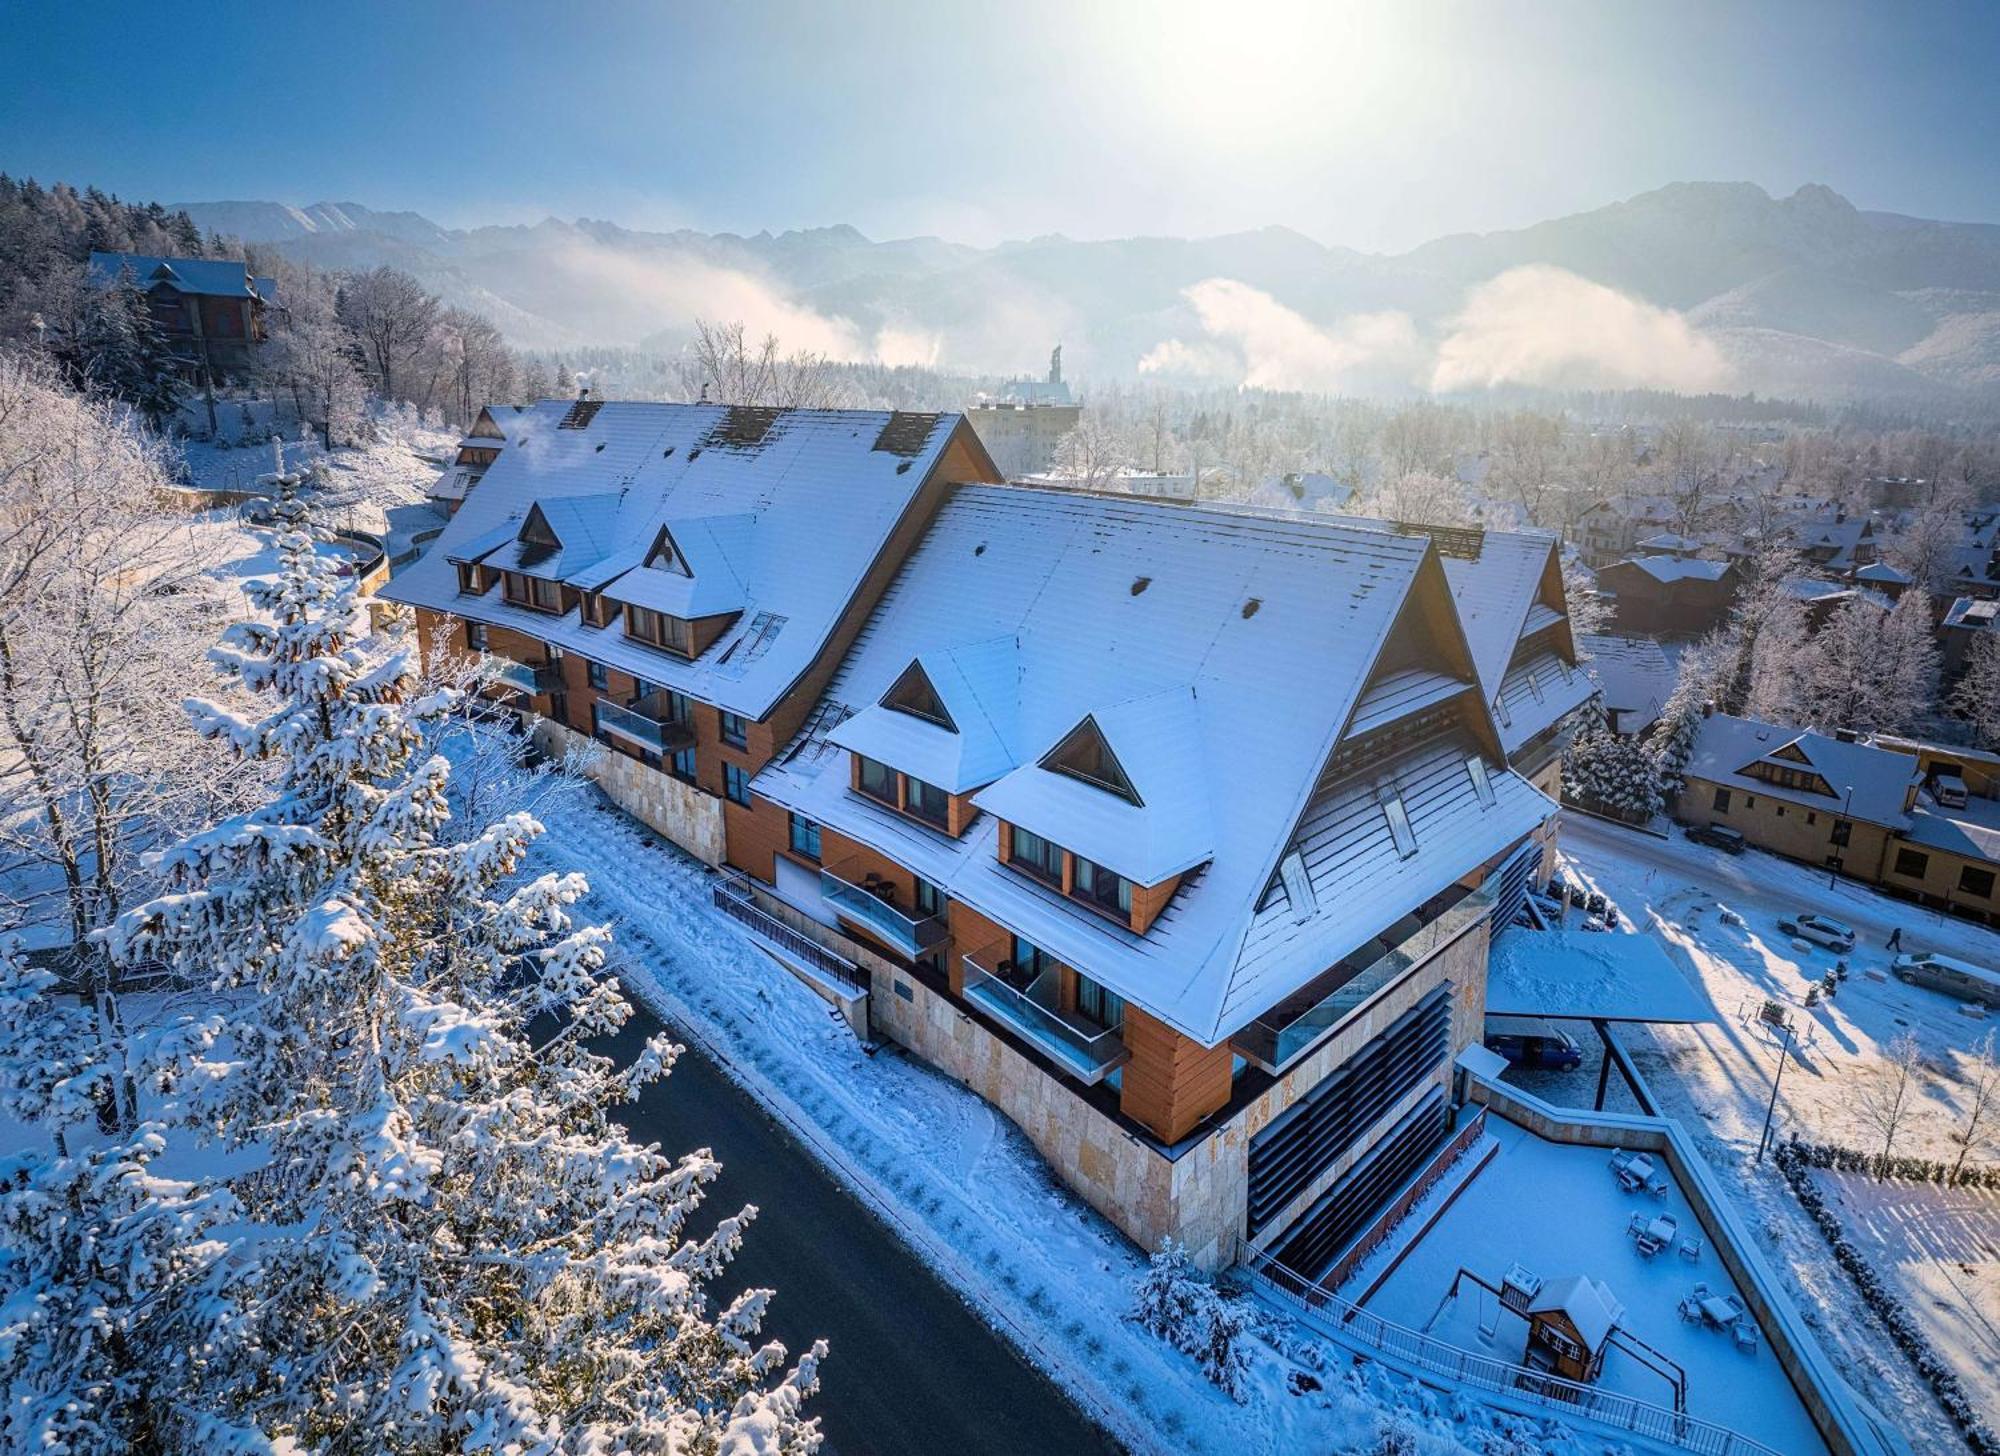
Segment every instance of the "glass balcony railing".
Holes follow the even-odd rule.
[[[1062,967],[1051,962],[1037,973],[1018,967],[1008,958],[1006,945],[997,945],[963,956],[965,999],[1009,1027],[1088,1086],[1100,1082],[1130,1056],[1122,1039],[1122,1026],[1104,1028],[1059,1008]]]
[[[693,726],[682,719],[652,716],[643,707],[625,707],[600,698],[595,705],[596,722],[599,729],[659,754],[671,753],[694,743]]]
[[[948,921],[944,913],[929,913],[905,902],[904,888],[865,869],[852,858],[821,870],[823,901],[838,914],[911,958],[921,955],[949,937]]]
[[[496,657],[495,684],[528,696],[542,695],[555,690],[559,685],[559,670],[554,663],[534,664]]]
[[[1402,919],[1230,1038],[1235,1050],[1266,1072],[1277,1074],[1348,1019],[1375,996],[1489,915],[1493,902],[1490,891],[1453,887]]]

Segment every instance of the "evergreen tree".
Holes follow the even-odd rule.
[[[185,390],[178,373],[179,363],[154,319],[145,293],[127,266],[111,286],[96,290],[88,305],[85,318],[85,332],[77,352],[84,384],[133,405],[156,430],[177,411]]]
[[[723,1273],[755,1211],[748,1207],[697,1239],[687,1229],[719,1167],[705,1150],[676,1159],[630,1140],[611,1114],[670,1069],[679,1049],[658,1036],[624,1069],[588,1047],[631,1013],[604,964],[607,930],[573,920],[581,876],[518,877],[539,825],[523,812],[450,836],[449,765],[428,749],[456,695],[418,691],[410,648],[364,653],[354,583],[337,577],[302,528],[281,531],[279,576],[249,588],[264,619],[232,628],[215,661],[270,709],[254,717],[208,701],[188,704],[198,728],[279,770],[270,800],[166,851],[169,892],[126,914],[111,935],[119,959],[159,958],[218,993],[211,1012],[132,1039],[93,1062],[103,1031],[54,1012],[14,964],[0,981],[10,1029],[31,1024],[39,1042],[0,1055],[14,1109],[51,1128],[100,1100],[108,1060],[140,1068],[150,1121],[128,1145],[7,1168],[0,1281],[10,1312],[50,1291],[43,1326],[0,1341],[0,1362],[36,1361],[35,1411],[9,1406],[29,1449],[52,1449],[85,1419],[97,1424],[66,1448],[601,1451],[806,1453],[818,1447],[817,1423],[801,1415],[824,1345],[787,1370],[782,1346],[754,1343],[770,1291],[752,1290],[713,1310],[705,1287]],[[213,1144],[221,1171],[187,1186],[153,1178],[144,1166],[167,1140]],[[296,476],[281,480],[281,523],[301,526]],[[59,1087],[35,1069],[75,1067]]]
[[[1657,765],[1652,754],[1635,738],[1620,738],[1609,730],[1601,710],[1593,704],[1564,752],[1562,772],[1564,795],[1584,805],[1642,822],[1661,812],[1663,802]]]

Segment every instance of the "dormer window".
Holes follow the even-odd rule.
[[[1010,825],[1009,830],[1008,859],[1012,865],[1052,884],[1060,885],[1063,877],[1063,850],[1058,846],[1018,825]]]
[[[549,614],[558,614],[561,610],[561,587],[557,582],[516,572],[505,572],[503,597],[510,604]]]
[[[486,568],[474,563],[459,562],[457,568],[459,593],[463,595],[483,595],[493,584],[493,574]]]
[[[692,656],[689,624],[684,620],[647,608],[628,603],[625,607],[626,635],[630,638],[684,657]]]
[[[692,573],[669,530],[663,526],[658,533],[645,561],[646,567],[691,577]]]
[[[926,781],[905,775],[905,810],[911,815],[941,828],[948,826],[950,797],[943,789]]]
[[[587,625],[595,627],[606,627],[619,610],[618,604],[595,592],[586,592],[581,595],[580,612],[582,621]]]
[[[912,661],[881,700],[882,706],[913,716],[955,733],[957,726],[944,706],[929,678],[919,663]]]
[[[1080,856],[1074,856],[1072,895],[1104,913],[1129,924],[1132,910],[1132,881]]]
[[[897,777],[896,771],[883,762],[857,754],[858,774],[858,786],[862,793],[892,807],[899,807]]]
[[[1087,716],[1040,762],[1042,768],[1074,777],[1117,796],[1136,806],[1143,807],[1143,803],[1093,718]]]

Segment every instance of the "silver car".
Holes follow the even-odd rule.
[[[1804,913],[1795,917],[1779,919],[1779,927],[1785,934],[1812,942],[1836,952],[1851,952],[1856,942],[1856,934],[1853,929],[1828,917],[1814,913]]]

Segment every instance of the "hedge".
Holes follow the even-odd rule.
[[[1842,1171],[1868,1171],[1874,1161],[1862,1155],[1863,1163],[1849,1167],[1840,1161],[1817,1161],[1828,1149],[1794,1139],[1779,1145],[1774,1158],[1790,1189],[1826,1239],[1837,1262],[1853,1280],[1865,1302],[1932,1389],[1977,1456],[2000,1456],[2000,1439],[1967,1398],[1957,1373],[1936,1351],[1905,1305],[1848,1235],[1809,1171],[1814,1168],[1830,1168]],[[1919,1164],[1925,1160],[1900,1160]]]
[[[1966,1164],[1954,1178],[1951,1164],[1945,1161],[1893,1155],[1885,1163],[1876,1155],[1834,1144],[1806,1142],[1795,1137],[1788,1144],[1809,1166],[1834,1171],[1939,1185],[2000,1189],[2000,1166]]]

